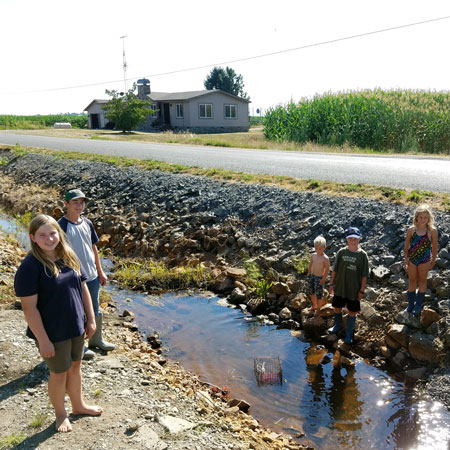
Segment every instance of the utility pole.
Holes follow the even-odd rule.
[[[123,41],[123,66],[124,78],[124,82],[125,94],[127,91],[127,65],[125,51],[125,38],[128,36],[126,35],[120,37]]]

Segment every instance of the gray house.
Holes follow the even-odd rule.
[[[137,81],[138,89],[138,98],[151,101],[151,110],[144,124],[140,126],[139,131],[152,131],[160,129],[187,130],[203,133],[249,131],[249,101],[220,90],[207,90],[171,93],[151,92],[149,79],[141,79]],[[89,118],[89,128],[104,128],[108,126],[108,120],[105,116],[105,112],[102,108],[108,100],[95,99],[85,109]]]

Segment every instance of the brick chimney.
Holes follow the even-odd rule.
[[[147,95],[149,95],[151,91],[150,88],[150,80],[145,78],[144,78],[137,80],[138,94],[137,93],[138,98],[139,98],[143,100],[147,100]]]

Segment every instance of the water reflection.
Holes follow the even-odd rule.
[[[139,329],[157,330],[169,349],[169,356],[176,357],[183,366],[215,384],[230,387],[232,396],[245,398],[251,405],[251,412],[255,417],[276,430],[291,431],[295,437],[303,430],[307,435],[298,441],[322,449],[396,449],[425,448],[432,441],[434,449],[446,448],[450,425],[450,415],[441,405],[417,398],[414,389],[390,378],[387,374],[367,365],[363,360],[356,360],[354,368],[345,369],[339,366],[339,354],[320,346],[313,346],[301,337],[294,336],[287,330],[278,330],[238,311],[220,306],[212,299],[205,300],[200,297],[177,297],[172,294],[162,297],[158,306],[138,304],[144,300],[135,299],[132,307],[141,312],[148,309],[138,321]],[[258,387],[253,370],[253,358],[258,357],[278,357],[282,360],[283,385],[265,385]]]

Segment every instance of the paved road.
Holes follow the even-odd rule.
[[[142,158],[208,168],[217,168],[254,173],[291,176],[298,178],[325,180],[350,183],[363,183],[401,188],[426,190],[438,192],[450,192],[450,158],[396,156],[392,157],[361,155],[363,156],[259,150],[145,143],[134,143],[49,137],[14,134],[0,131],[0,144],[20,145],[63,150]]]

